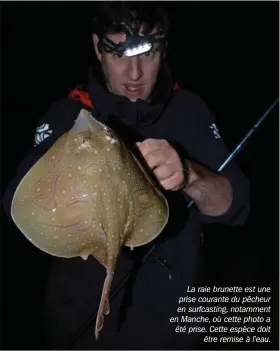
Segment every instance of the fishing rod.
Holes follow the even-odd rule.
[[[277,98],[270,106],[267,110],[259,119],[253,126],[249,131],[243,138],[233,151],[228,157],[222,164],[217,171],[220,172],[224,169],[229,162],[243,149],[246,143],[250,137],[254,134],[261,124],[266,118],[274,107],[278,104],[279,100],[279,98]],[[192,201],[188,204],[187,208],[190,208],[194,203],[194,201]]]
[[[249,131],[243,138],[232,152],[227,158],[221,165],[218,170],[218,173],[222,171],[244,147],[249,138],[254,134],[261,124],[266,118],[273,109],[279,102],[279,98],[277,98],[270,106],[266,111],[258,120]],[[92,323],[95,319],[97,315],[97,312],[91,316],[75,336],[75,340],[71,343],[71,347],[73,344],[87,329]],[[112,293],[109,299],[111,301],[113,298],[121,289],[126,283],[132,274],[130,272],[121,282]],[[144,263],[154,250],[157,244],[153,244],[146,254],[142,257],[142,264]],[[186,208],[191,208],[195,201],[191,201]]]

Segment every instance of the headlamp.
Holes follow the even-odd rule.
[[[144,42],[141,46],[141,44],[137,46],[130,48],[125,49],[124,51],[124,55],[128,57],[129,57],[145,53],[146,52],[150,51],[151,47],[152,49],[152,44],[149,42]]]
[[[152,49],[154,43],[159,42],[165,42],[166,38],[165,33],[161,32],[162,33],[157,33],[144,36],[141,36],[133,32],[133,31],[124,21],[120,24],[123,26],[126,33],[126,40],[117,44],[112,41],[107,37],[105,36],[101,39],[101,43],[104,49],[108,52],[114,52],[119,53],[125,56],[130,57],[142,54],[148,52]]]

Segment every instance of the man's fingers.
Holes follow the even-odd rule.
[[[167,157],[166,152],[165,154],[164,150],[153,150],[145,155],[145,160],[148,165],[152,170],[156,167],[162,165],[166,163]]]
[[[147,139],[142,142],[137,142],[136,145],[144,158],[148,166],[153,172],[155,176],[165,190],[172,190],[177,188],[184,183],[184,171],[183,173],[181,162],[176,152],[170,145],[167,140]]]
[[[170,177],[161,181],[160,182],[162,187],[166,190],[172,190],[179,187],[179,185],[183,184],[184,182],[184,176],[181,171],[180,173],[179,171],[175,173]]]
[[[166,140],[162,139],[147,139],[140,143],[138,141],[136,144],[144,157],[150,152],[152,151],[159,150],[163,149],[169,146],[169,144]]]
[[[174,173],[172,169],[169,165],[163,164],[163,165],[156,167],[153,172],[156,177],[158,180],[160,182],[164,180],[166,180],[171,177]]]

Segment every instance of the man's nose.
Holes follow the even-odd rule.
[[[133,81],[137,81],[138,80],[142,77],[143,73],[142,67],[141,60],[140,56],[134,56],[129,59],[127,73],[128,77]]]

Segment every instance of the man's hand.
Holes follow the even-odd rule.
[[[155,176],[161,185],[165,190],[176,190],[184,187],[185,181],[185,175],[180,158],[177,152],[170,144],[167,140],[161,139],[147,139],[144,141],[136,144],[147,163],[153,172]]]
[[[210,171],[205,167],[200,165],[193,161],[185,160],[182,162],[176,150],[171,146],[167,140],[147,139],[145,141],[136,144],[147,163],[162,186],[166,190],[177,190],[182,189],[196,204],[202,213],[211,216],[217,216],[227,212],[232,202],[233,197],[231,184],[227,178],[221,175]]]

